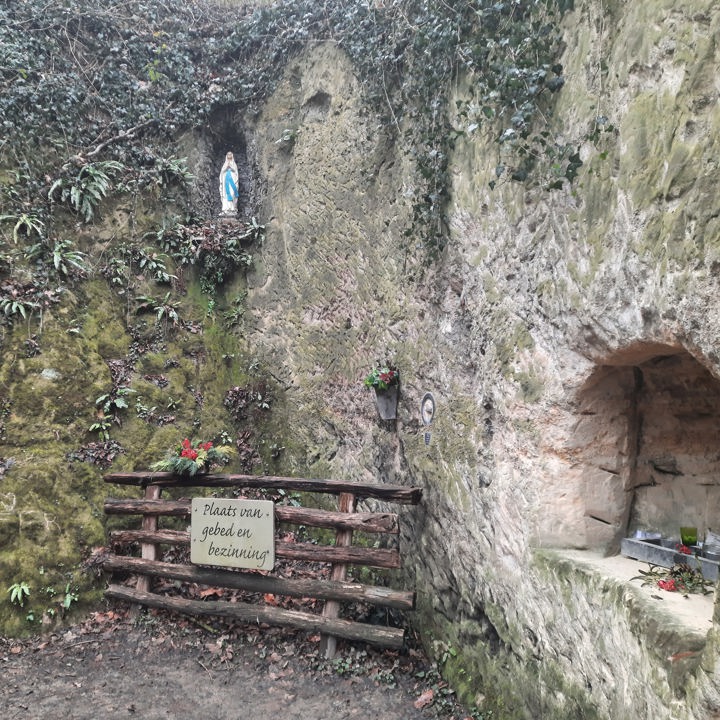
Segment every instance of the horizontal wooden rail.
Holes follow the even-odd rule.
[[[340,563],[390,569],[397,569],[401,567],[400,552],[394,549],[351,547],[325,546],[308,543],[290,543],[277,541],[275,545],[275,556],[282,559],[311,561],[315,562]],[[154,531],[142,530],[117,530],[110,533],[111,541],[123,544],[133,542],[140,542],[160,544],[190,544],[190,533],[185,531],[159,530]]]
[[[108,597],[191,615],[217,616],[254,623],[267,623],[282,626],[290,626],[309,631],[316,631],[351,640],[370,642],[382,646],[396,649],[402,647],[404,636],[403,629],[383,627],[345,620],[329,618],[311,613],[289,610],[272,606],[261,606],[243,603],[232,603],[221,601],[200,601],[154,594],[116,585],[110,585],[104,594]]]
[[[141,557],[108,554],[102,560],[105,570],[134,574],[137,587],[131,588],[112,583],[106,591],[107,597],[193,615],[210,615],[248,622],[289,626],[321,633],[320,651],[328,658],[334,655],[337,638],[363,641],[394,648],[402,647],[404,630],[339,619],[340,602],[363,602],[400,610],[414,609],[415,593],[348,581],[345,576],[347,566],[395,569],[401,568],[400,550],[352,545],[354,532],[399,535],[399,516],[389,512],[356,512],[357,499],[374,499],[385,503],[416,504],[422,500],[422,489],[416,487],[300,478],[235,474],[203,474],[190,477],[167,472],[132,472],[105,474],[104,482],[143,488],[143,499],[107,498],[104,507],[107,516],[136,515],[143,519],[139,528],[110,531],[110,542],[116,546],[140,544]],[[189,527],[192,517],[192,497],[196,488],[230,488],[234,497],[221,500],[242,500],[246,490],[267,490],[273,502],[275,536],[267,539],[276,559],[330,564],[329,577],[306,577],[307,566],[281,563],[280,572],[295,577],[280,577],[269,569],[262,572],[195,563],[189,564],[162,562],[159,557],[160,545],[188,546],[192,540],[190,531],[158,528],[158,519],[162,516],[181,518],[181,526]],[[226,600],[203,601],[150,592],[153,576],[201,586],[324,601],[322,614],[289,610],[278,606],[236,602],[236,595]],[[335,545],[290,542],[291,537],[282,530],[289,525],[334,530]],[[324,504],[314,494],[338,495],[337,512],[316,507]],[[182,499],[161,499],[163,489],[178,489]],[[291,495],[310,507],[276,502]],[[212,531],[225,535],[232,531],[216,523]],[[203,534],[209,530],[201,523]],[[123,549],[134,553],[136,547]]]
[[[355,513],[351,514],[317,509],[275,505],[275,521],[312,527],[359,531],[369,533],[399,533],[398,515],[390,513]],[[105,501],[104,508],[106,514],[146,514],[168,516],[190,517],[191,500],[148,500],[118,499],[110,498]]]
[[[349,602],[363,602],[403,610],[412,610],[415,605],[415,593],[408,591],[401,591],[379,586],[372,586],[348,581],[340,582],[322,579],[281,578],[243,571],[212,569],[197,566],[176,564],[125,556],[109,555],[104,558],[103,565],[106,569],[161,577],[195,583],[212,587],[230,588],[253,592],[295,597],[309,597]]]
[[[109,473],[104,476],[105,482],[122,485],[134,485],[138,486],[155,485],[162,487],[228,487],[289,490],[291,492],[313,492],[334,494],[351,493],[358,498],[371,498],[404,504],[418,504],[422,498],[422,489],[415,487],[342,481],[269,476],[259,476],[236,474],[205,474],[188,477],[166,472]]]

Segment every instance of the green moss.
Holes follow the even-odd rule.
[[[483,276],[483,287],[487,302],[493,304],[499,302],[501,295],[494,277],[489,273],[485,273]]]
[[[665,130],[668,124],[668,116],[672,116],[676,111],[674,95],[661,95],[654,91],[639,94],[633,99],[623,120],[621,132],[626,148],[621,165],[620,182],[629,189],[635,206],[639,209],[647,207],[662,191],[658,183],[664,174],[663,167],[669,148]]]
[[[541,398],[544,390],[544,384],[541,378],[536,373],[532,372],[518,372],[514,373],[515,380],[519,383],[522,397],[524,402],[529,403],[535,403]]]
[[[503,335],[501,339],[496,340],[496,348],[497,358],[501,368],[501,371],[505,377],[509,377],[513,374],[510,365],[517,351],[521,350],[532,349],[534,346],[534,341],[526,325],[522,323],[517,323],[509,332]]]

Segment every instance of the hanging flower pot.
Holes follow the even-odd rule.
[[[374,388],[376,395],[376,403],[380,417],[384,420],[389,420],[396,419],[399,389],[399,372],[397,368],[390,364],[373,369],[364,380],[365,387]]]
[[[376,402],[379,415],[382,420],[391,420],[396,419],[397,413],[398,397],[399,385],[394,385],[384,390],[376,389]]]

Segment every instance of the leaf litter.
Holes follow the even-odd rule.
[[[15,708],[7,717],[40,718],[50,712],[79,719],[95,717],[101,708],[107,717],[189,718],[212,711],[214,720],[245,717],[249,707],[254,715],[272,711],[278,699],[286,720],[296,717],[288,708],[297,708],[297,718],[322,718],[382,717],[386,720],[469,720],[469,716],[440,674],[437,664],[428,659],[413,631],[406,632],[406,645],[400,650],[383,649],[339,639],[337,657],[327,661],[320,652],[320,634],[297,629],[239,623],[221,618],[195,618],[154,609],[140,609],[120,603],[109,603],[73,626],[26,639],[0,638],[0,673],[10,680],[0,685],[0,707]],[[319,612],[322,603],[312,598],[295,598],[155,579],[153,591],[197,599],[222,599],[228,602],[249,602]],[[282,576],[317,577],[327,573],[327,565],[298,561],[279,562],[275,572]],[[347,603],[343,614],[349,619],[378,621],[379,610],[361,603]],[[381,622],[404,627],[403,614],[383,609]],[[157,691],[159,687],[180,683],[177,696]],[[248,699],[236,707],[237,691]],[[177,707],[188,707],[186,715]],[[255,693],[248,693],[248,682]]]

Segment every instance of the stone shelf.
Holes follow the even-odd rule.
[[[623,538],[621,542],[621,554],[625,556],[663,567],[671,567],[678,563],[686,563],[690,568],[700,569],[706,579],[714,581],[718,579],[718,574],[719,563],[705,558],[683,554],[672,548],[667,548],[657,544],[633,538]]]

